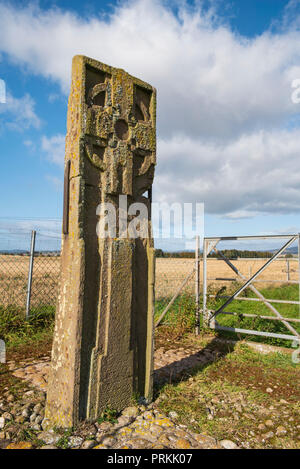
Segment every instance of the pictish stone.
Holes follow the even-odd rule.
[[[156,92],[153,87],[131,76],[123,70],[112,67],[83,56],[75,56],[73,60],[71,92],[69,100],[67,126],[65,165],[63,230],[61,261],[61,277],[52,354],[52,362],[48,378],[47,401],[43,426],[68,428],[76,426],[81,420],[95,421],[108,406],[119,411],[130,404],[133,395],[143,396],[143,404],[152,400],[154,274],[155,252],[151,235],[151,192],[156,162]],[[115,225],[111,223],[107,233],[105,212],[109,206],[116,213],[120,222]],[[142,203],[147,215],[128,216],[128,209],[134,203]],[[37,382],[42,388],[44,383]]]

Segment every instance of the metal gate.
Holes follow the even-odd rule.
[[[203,249],[203,319],[205,324],[209,327],[218,330],[276,338],[294,341],[300,344],[300,336],[298,332],[291,324],[300,322],[300,233],[293,235],[255,236],[228,237],[204,238]],[[298,267],[299,301],[293,301],[265,298],[261,292],[252,284],[257,281],[266,282],[266,280],[257,280],[260,274],[266,270],[286,249],[292,245],[296,240],[298,243]],[[262,240],[264,239],[283,239],[287,240],[283,246],[260,268],[252,275],[247,279],[229,259],[220,251],[217,248],[218,242],[223,241],[254,240]],[[224,326],[220,325],[217,320],[218,315],[223,314],[240,316],[235,312],[224,311],[227,306],[235,300],[246,301],[255,301],[263,303],[271,312],[272,316],[267,316],[252,314],[241,314],[245,317],[250,317],[282,322],[290,334],[283,334]],[[230,296],[218,296],[218,298],[225,299],[224,303],[215,310],[208,310],[207,305],[208,297],[215,297],[218,295],[208,295],[207,257],[213,251],[230,267],[236,275],[235,279],[221,278],[213,279],[228,281],[237,280],[242,281],[242,285]],[[274,307],[275,303],[299,305],[299,318],[286,318]],[[246,288],[250,288],[252,292],[256,295],[256,298],[241,297],[240,295]],[[296,283],[295,281],[288,280],[287,282]]]

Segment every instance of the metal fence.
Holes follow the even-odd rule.
[[[60,272],[60,237],[46,235],[35,230],[26,234],[22,231],[16,234],[13,240],[9,240],[9,232],[6,236],[10,242],[9,249],[0,251],[0,308],[7,311],[24,313],[27,317],[48,307],[55,308],[57,303],[58,287]],[[193,258],[184,258],[165,257],[156,259],[156,320],[167,307],[169,314],[175,314],[186,305],[186,299],[194,295],[195,284],[194,279],[194,266],[195,262]]]
[[[60,237],[46,236],[35,231],[26,233],[22,232],[14,234],[15,238],[15,245],[9,249],[3,249],[0,254],[0,308],[5,311],[17,311],[27,316],[30,314],[48,307],[55,308],[56,303],[60,270]]]
[[[203,248],[203,313],[204,323],[209,327],[217,330],[271,338],[288,340],[300,343],[300,331],[299,327],[300,321],[300,234],[293,235],[257,236],[205,238]],[[261,265],[256,265],[255,271],[250,270],[248,275],[222,253],[218,248],[218,242],[223,241],[244,241],[246,240],[285,240],[284,244],[275,252],[271,258],[263,260]],[[224,317],[233,316],[240,322],[246,318],[258,319],[266,321],[279,321],[290,333],[272,332],[265,330],[225,325],[218,322],[219,317]],[[297,299],[266,298],[258,288],[256,283],[265,284],[297,284]],[[208,256],[213,250],[223,262],[234,276],[228,277],[219,276],[213,277],[208,277]],[[261,313],[256,314],[239,311],[228,311],[227,307],[239,301],[246,302],[260,302]],[[225,287],[218,289],[217,293],[208,292],[208,280],[215,282],[238,282],[235,290],[229,294],[224,294]],[[294,261],[296,268],[291,268],[291,260],[279,258],[291,245],[297,243],[298,251],[297,257]],[[292,305],[298,309],[288,315],[279,310],[279,306]],[[271,273],[267,269],[279,259],[287,269],[276,269]],[[214,308],[209,308],[208,304],[209,298],[221,300],[221,304]],[[249,289],[254,296],[242,296]],[[290,277],[294,273],[293,279]]]
[[[295,243],[300,247],[300,235],[290,235],[288,236],[258,236],[254,238],[260,241],[268,239],[279,240],[284,237],[286,242],[270,259],[246,258],[228,259],[219,248],[218,243],[227,241],[252,240],[253,237],[205,238],[203,245],[203,259],[200,253],[199,237],[196,238],[195,249],[190,258],[164,257],[156,257],[156,280],[155,325],[172,324],[188,310],[190,316],[194,315],[195,332],[198,334],[202,325],[218,330],[289,340],[299,340],[300,308],[300,293],[298,298],[275,298],[265,297],[261,292],[262,287],[273,284],[298,285],[300,292],[299,257],[289,258],[283,257],[288,247]],[[19,239],[13,239],[14,244],[0,253],[0,311],[20,312],[27,316],[41,311],[45,308],[56,308],[60,270],[60,235],[46,235],[37,231],[19,233]],[[276,333],[238,326],[246,318],[260,319],[281,323],[288,333]],[[261,305],[261,312],[256,313],[231,309],[238,301],[242,304],[253,303]],[[285,315],[280,308],[286,305],[298,308],[298,314]],[[237,324],[226,325],[226,319],[231,316]],[[219,258],[208,257],[214,251]],[[250,290],[253,296],[244,293]]]

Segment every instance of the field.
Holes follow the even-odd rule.
[[[0,256],[0,304],[4,306],[13,305],[20,307],[24,307],[26,300],[27,282],[29,266],[29,256]],[[34,260],[32,291],[32,300],[34,305],[45,304],[55,304],[56,300],[60,266],[60,257],[37,256]],[[156,258],[156,299],[171,298],[194,267],[194,260],[181,258]],[[230,282],[222,280],[212,280],[216,278],[236,278],[235,274],[223,261],[215,259],[208,259],[207,265],[209,290],[217,291],[224,286],[230,286]],[[260,281],[267,280],[273,280],[277,285],[285,283],[287,279],[287,264],[285,259],[281,259],[271,264],[259,278]],[[262,266],[267,261],[256,259],[241,259],[232,261],[240,272],[247,278]],[[298,260],[289,258],[290,272],[290,281],[297,282],[298,278]],[[185,287],[184,291],[190,293],[194,292],[194,275]],[[262,288],[271,284],[267,282],[257,282],[257,287]],[[201,261],[200,269],[201,283],[203,266]]]
[[[10,314],[17,312],[24,316],[26,302],[27,284],[29,265],[29,256],[10,256],[0,256],[0,308]],[[53,311],[56,305],[59,279],[60,263],[60,257],[42,256],[37,256],[34,260],[33,276],[31,294],[31,312],[38,313]],[[156,296],[155,319],[157,319],[187,277],[192,273],[194,266],[194,260],[183,258],[156,258]],[[287,283],[287,259],[280,259],[271,264],[259,278],[255,285],[267,298],[298,301],[299,297],[298,276],[298,259],[289,259],[289,275],[290,283]],[[270,311],[260,302],[233,301],[227,311],[236,311],[240,315],[236,317],[226,315],[218,316],[218,322],[222,325],[280,333],[289,333],[284,325],[278,321],[246,318],[241,314],[270,315]],[[207,260],[208,294],[212,295],[217,293],[221,296],[225,296],[233,292],[239,286],[236,275],[223,261],[212,258]],[[164,319],[164,323],[171,324],[180,322],[182,328],[192,328],[195,311],[194,295],[195,289],[195,277],[193,273],[178,298]],[[246,278],[255,273],[267,260],[262,259],[239,259],[232,262]],[[276,308],[285,317],[299,318],[299,305],[276,304]],[[219,298],[209,298],[208,307],[213,310],[220,306],[225,299]],[[203,262],[200,266],[200,297],[202,294],[202,286]],[[286,341],[282,342],[275,339],[270,342],[280,345],[289,345]],[[242,296],[255,297],[248,289]],[[223,278],[233,279],[228,282]]]
[[[195,260],[191,259],[163,258],[156,259],[156,298],[159,299],[174,294],[177,289],[194,267]],[[230,282],[222,280],[212,280],[217,278],[221,279],[226,278],[232,279],[237,277],[232,270],[224,261],[215,259],[208,259],[207,263],[208,285],[210,289],[216,291],[225,285],[230,285]],[[271,280],[278,285],[286,282],[287,278],[287,263],[286,259],[281,259],[272,263],[258,278],[263,282],[256,282],[258,288],[273,284],[265,280]],[[267,259],[239,259],[232,262],[239,271],[247,278],[264,265]],[[298,259],[289,259],[290,281],[298,282]],[[192,278],[185,289],[189,291],[194,290],[194,283]],[[200,269],[201,284],[202,283],[203,265],[201,260]]]
[[[28,278],[29,264],[29,256],[2,255],[0,258],[0,305],[5,307],[12,305],[21,308],[25,308]],[[34,259],[34,264],[32,282],[32,297],[31,302],[32,306],[47,305],[55,305],[56,303],[60,266],[60,257],[55,257],[39,256]]]

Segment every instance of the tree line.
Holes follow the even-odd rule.
[[[232,259],[239,258],[268,258],[272,257],[274,253],[267,251],[254,251],[246,250],[228,249],[223,250],[219,251],[228,258]],[[168,252],[161,249],[156,249],[155,253],[158,258],[195,258],[195,252],[191,251],[184,251]],[[218,258],[218,255],[213,251],[207,256],[210,258]],[[289,253],[287,257],[292,257]],[[200,253],[200,257],[202,257],[202,253]]]

